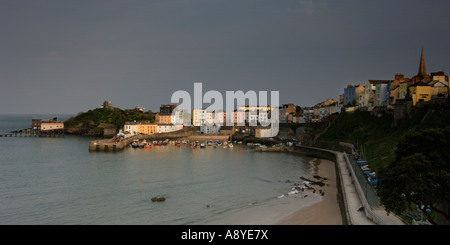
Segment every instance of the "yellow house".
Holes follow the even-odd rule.
[[[421,82],[419,82],[409,87],[409,90],[412,97],[414,107],[419,101],[430,101],[431,99],[431,86],[425,83]]]
[[[149,134],[153,134],[157,133],[157,124],[149,124],[143,123],[138,125],[137,133],[140,134],[144,134],[148,135]]]
[[[155,119],[156,123],[163,124],[172,124],[171,117],[173,115],[169,114],[159,114],[159,113],[155,115]]]
[[[192,109],[191,118],[192,116],[192,125],[196,126],[200,126],[206,123],[206,109],[202,108],[204,109]]]

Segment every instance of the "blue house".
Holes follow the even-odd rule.
[[[356,92],[355,87],[350,84],[346,86],[348,87],[346,88],[344,88],[344,106],[352,105],[352,103],[356,101]],[[356,103],[355,104],[356,106]]]

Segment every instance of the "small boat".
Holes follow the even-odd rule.
[[[233,148],[234,147],[232,143],[228,144],[229,149],[230,148]]]
[[[151,144],[149,143],[148,142],[145,146],[146,150],[147,149],[151,148]]]
[[[203,141],[200,145],[200,148],[205,148],[206,146],[204,142]]]
[[[139,144],[139,146],[140,148],[144,148],[147,143],[145,139]]]
[[[132,147],[134,148],[138,148],[139,146],[139,141],[138,140],[134,140],[131,144]]]

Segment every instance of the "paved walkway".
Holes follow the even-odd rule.
[[[347,164],[344,158],[344,153],[340,152],[335,152],[337,155],[337,164],[339,164],[340,173],[343,184],[343,188],[345,193],[345,199],[349,214],[350,218],[349,223],[353,225],[372,225],[376,224],[383,225],[404,225],[400,218],[392,214],[388,215],[383,207],[372,208],[372,214],[373,212],[375,222],[369,219],[363,211],[357,211],[362,204],[352,178],[349,171]]]
[[[337,155],[337,164],[339,164],[340,175],[342,180],[345,197],[345,202],[347,206],[349,214],[349,219],[350,217],[349,223],[352,225],[375,225],[375,223],[367,218],[364,212],[358,210],[362,204],[352,179],[349,173],[349,170],[346,163],[344,159],[344,153],[339,152],[335,152]]]

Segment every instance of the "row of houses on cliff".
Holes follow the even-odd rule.
[[[123,131],[132,135],[139,134],[151,134],[175,131],[187,126],[198,126],[203,134],[217,134],[224,130],[231,130],[229,125],[233,125],[232,130],[238,130],[237,126],[254,126],[257,130],[252,130],[254,135],[264,135],[264,133],[257,133],[258,129],[268,129],[262,125],[268,125],[273,117],[279,124],[308,123],[320,122],[330,115],[339,113],[343,110],[350,111],[359,109],[371,111],[376,108],[385,109],[394,109],[398,106],[409,102],[412,106],[438,98],[448,97],[449,91],[449,78],[443,71],[433,72],[429,74],[426,71],[424,55],[422,50],[418,74],[408,79],[402,74],[396,74],[392,80],[370,80],[366,82],[353,85],[349,84],[344,89],[344,93],[340,95],[338,100],[328,99],[310,107],[301,107],[292,103],[283,105],[278,108],[278,115],[272,113],[273,108],[269,106],[237,106],[233,112],[217,111],[208,111],[204,108],[189,111],[179,110],[172,114],[177,105],[171,104],[162,104],[158,113],[148,112],[155,116],[153,122],[126,122]],[[111,103],[103,105],[107,108]]]
[[[366,84],[360,83],[355,85],[349,84],[344,90],[344,92],[339,99],[342,104],[350,110],[357,108],[361,109],[365,109],[370,111],[377,107],[385,107],[388,109],[394,109],[397,102],[401,102],[410,101],[414,107],[420,102],[424,102],[443,97],[448,97],[449,91],[449,77],[442,71],[434,72],[427,74],[423,50],[422,48],[418,74],[410,78],[405,78],[403,74],[395,74],[394,80],[368,80]]]

